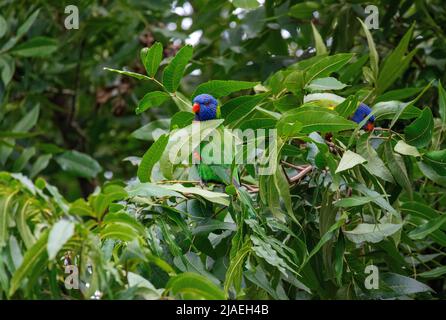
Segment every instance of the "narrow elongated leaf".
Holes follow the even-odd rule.
[[[181,295],[185,299],[194,299],[217,300],[224,300],[225,298],[224,292],[217,286],[205,277],[198,274],[189,272],[186,272],[171,278],[167,284],[166,289],[170,290],[174,295]]]
[[[29,175],[32,178],[36,176],[48,166],[50,159],[51,161],[52,155],[50,154],[44,154],[46,155],[42,155],[37,158],[32,167]]]
[[[105,67],[104,70],[110,71],[116,73],[135,78],[139,80],[150,80],[150,78],[144,75],[137,73],[129,71],[113,69],[111,68]]]
[[[323,40],[319,32],[312,22],[311,23],[315,45],[317,55],[323,55],[327,53],[327,49]]]
[[[48,231],[45,231],[40,237],[36,243],[28,250],[26,252],[24,256],[23,261],[19,268],[15,272],[11,280],[9,292],[9,296],[13,295],[19,287],[24,279],[28,277],[32,277],[36,272],[39,273],[41,272],[40,266],[48,260],[47,249],[46,251],[48,236]]]
[[[41,36],[30,39],[26,42],[19,45],[14,48],[10,53],[24,57],[40,57],[47,56],[57,50],[57,40],[50,38]]]
[[[212,80],[207,82],[200,84],[196,89],[192,96],[194,97],[200,94],[205,93],[209,94],[215,97],[215,98],[219,98],[241,90],[251,89],[259,83],[257,82],[253,82],[230,80]]]
[[[294,114],[286,117],[286,121],[290,123],[294,121],[302,123],[302,128],[301,132],[306,134],[317,131],[326,132],[337,132],[356,128],[357,124],[338,115],[334,113],[324,109],[320,108],[320,110],[316,109],[308,109],[297,112]]]
[[[365,242],[377,243],[381,241],[385,238],[392,235],[401,229],[402,224],[389,224],[391,223],[371,224],[363,223],[356,226],[356,228],[350,231],[344,231],[344,235],[351,241],[358,244]]]
[[[438,94],[439,98],[438,99],[439,111],[442,121],[443,128],[445,125],[446,127],[446,92],[441,83],[442,82],[439,82],[438,87]]]
[[[244,9],[254,9],[258,7],[259,7],[260,3],[256,0],[233,0],[233,5],[236,7]]]
[[[433,127],[434,125],[432,112],[429,108],[425,108],[417,119],[408,126],[404,130],[406,141],[409,144],[419,148],[427,146],[431,141],[432,136],[433,132]]]
[[[357,151],[363,158],[367,160],[367,163],[364,163],[364,167],[372,174],[386,181],[393,183],[394,181],[393,177],[391,173],[383,161],[379,156],[375,149],[373,148],[367,135],[361,136],[357,145]]]
[[[368,28],[363,22],[362,20],[358,18],[358,19],[362,26],[364,32],[366,36],[370,53],[369,55],[370,57],[370,62],[372,73],[373,71],[374,80],[375,82],[378,78],[379,70],[379,58],[373,38]]]
[[[441,216],[429,221],[426,223],[418,227],[413,230],[408,234],[411,239],[420,240],[418,239],[423,239],[430,234],[435,231],[442,227],[446,222],[446,215]]]
[[[389,141],[384,144],[385,155],[387,160],[387,164],[395,180],[408,194],[411,199],[412,197],[412,183],[409,178],[405,164],[402,158],[399,154],[394,153],[393,150],[392,145],[390,141]]]
[[[140,164],[138,168],[137,176],[141,182],[149,182],[151,175],[153,167],[160,159],[167,145],[169,139],[168,135],[164,134],[155,141],[147,151],[144,155]]]
[[[169,92],[175,92],[177,89],[183,76],[186,66],[192,57],[193,53],[193,46],[187,45],[180,49],[172,60],[164,70],[163,77],[163,84]]]
[[[51,230],[49,234],[47,246],[48,256],[50,260],[54,259],[59,251],[64,245],[72,236],[74,234],[74,230],[75,224],[71,221],[64,219],[62,219],[55,223]]]
[[[74,150],[71,151],[65,151],[61,156],[56,157],[56,161],[64,171],[66,171],[76,176],[87,178],[92,178],[96,177],[98,173],[102,171],[102,168],[98,162],[94,159],[88,155]]]

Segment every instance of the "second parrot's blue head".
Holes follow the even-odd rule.
[[[200,94],[193,99],[193,103],[192,110],[195,114],[195,119],[199,121],[205,121],[209,120],[216,119],[217,115],[217,107],[218,103],[216,99],[212,96],[208,94]]]
[[[359,124],[361,122],[371,113],[372,109],[363,103],[360,103],[354,114],[351,119],[355,122]],[[375,116],[372,115],[368,120],[366,124],[364,124],[363,129],[369,131],[373,130],[374,126]]]

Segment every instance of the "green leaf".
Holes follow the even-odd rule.
[[[15,194],[16,193],[11,193],[11,194],[0,197],[0,248],[4,247],[7,243],[7,242],[9,235],[8,229],[9,225],[8,226],[11,212],[12,214],[12,206],[11,208],[13,198]]]
[[[418,274],[418,276],[430,279],[439,278],[445,274],[446,274],[446,266],[442,266],[433,269],[429,271],[423,272]]]
[[[224,118],[224,124],[229,125],[238,123],[240,120],[244,118],[258,105],[267,97],[268,93],[261,94],[246,96],[241,96],[230,100],[221,107],[221,117]]]
[[[30,171],[30,177],[32,178],[36,176],[43,170],[48,166],[50,159],[51,161],[52,155],[50,154],[47,154],[39,156],[33,165]]]
[[[40,273],[42,269],[43,265],[48,259],[46,247],[47,247],[48,231],[45,231],[38,240],[24,255],[23,261],[19,268],[15,272],[12,277],[9,292],[10,297],[16,292],[22,282],[26,278],[32,278],[36,273]]]
[[[183,128],[191,124],[195,117],[195,114],[191,112],[183,111],[179,111],[173,115],[171,119],[170,128],[171,130],[181,128]]]
[[[409,145],[405,142],[403,140],[399,140],[395,146],[394,149],[394,151],[399,153],[405,155],[416,157],[420,157],[421,155],[417,149],[418,148],[412,147],[414,146]]]
[[[204,93],[209,94],[217,98],[223,97],[235,92],[242,90],[250,89],[260,83],[258,82],[253,82],[230,80],[212,80],[201,84],[197,87],[192,96],[193,97]]]
[[[431,180],[438,184],[446,187],[446,177],[444,176],[439,175],[431,166],[424,162],[419,162],[417,163],[419,168],[424,175]]]
[[[142,98],[138,104],[138,106],[136,109],[136,114],[139,114],[143,112],[152,107],[157,107],[161,105],[163,103],[170,97],[170,95],[164,92],[160,91],[155,91],[147,93],[143,98]]]
[[[398,117],[397,119],[410,119],[418,117],[421,113],[420,109],[412,105],[409,105],[406,103],[395,101],[388,101],[384,102],[380,102],[374,105],[372,109],[374,113],[376,120],[381,120],[386,119],[390,120],[394,119]]]
[[[425,154],[423,160],[431,165],[434,170],[437,171],[438,174],[442,176],[446,176],[446,149],[441,150],[431,151],[430,151]]]
[[[439,108],[439,112],[442,120],[442,124],[444,128],[446,125],[446,92],[442,85],[440,81],[439,80],[438,89],[438,96],[439,96],[438,100]]]
[[[137,175],[141,182],[149,182],[154,165],[159,161],[166,147],[169,140],[168,135],[164,134],[155,141],[147,151],[144,155],[140,164],[138,168]]]
[[[186,66],[192,57],[193,53],[193,46],[187,45],[180,49],[172,60],[164,70],[163,75],[163,84],[169,92],[175,92],[179,85],[185,71]]]
[[[166,290],[168,290],[174,295],[180,295],[184,299],[191,299],[198,300],[196,299],[207,300],[224,300],[225,298],[224,292],[217,286],[205,277],[198,274],[189,272],[186,272],[173,277],[170,279],[166,286]]]
[[[8,27],[7,22],[5,19],[1,14],[0,17],[0,38],[1,38],[6,34],[7,30]]]
[[[397,294],[403,296],[419,293],[426,292],[433,292],[433,290],[428,286],[416,280],[399,274],[391,273],[386,273],[382,275],[381,280]]]
[[[378,96],[381,92],[385,92],[387,88],[389,88],[403,73],[405,71],[416,52],[416,49],[412,50],[409,54],[405,55],[407,51],[409,43],[412,37],[414,27],[414,23],[401,40],[397,47],[387,56],[383,62],[382,66],[381,71],[377,80],[377,92]]]
[[[343,83],[332,77],[328,77],[324,78],[319,78],[314,80],[309,84],[305,88],[314,91],[336,90],[340,90],[345,88],[347,85]]]
[[[336,170],[336,173],[338,173],[352,168],[367,161],[367,160],[358,154],[353,152],[349,150],[347,150],[343,155],[338,166]]]
[[[180,184],[174,184],[172,185],[164,185],[163,187],[166,189],[182,193],[186,195],[191,194],[200,196],[209,201],[215,203],[227,206],[229,205],[229,196],[225,193],[211,191],[203,189],[196,187],[186,187]]]
[[[409,178],[404,161],[401,155],[394,153],[393,150],[391,141],[387,141],[384,145],[385,156],[387,160],[387,164],[396,182],[406,191],[410,198],[414,197],[413,196],[412,186],[412,182]]]
[[[407,125],[404,131],[405,135],[405,139],[407,143],[414,146],[418,148],[424,147],[430,144],[432,137],[434,124],[432,112],[430,108],[425,108],[417,119],[408,126]]]
[[[408,234],[411,239],[417,240],[424,239],[424,238],[440,228],[446,221],[446,215],[441,216],[429,221],[426,223],[418,227],[413,230]]]
[[[356,147],[358,152],[363,158],[367,160],[367,163],[364,163],[364,167],[372,174],[384,180],[393,183],[395,182],[391,173],[385,164],[376,151],[372,146],[370,142],[371,142],[368,135],[362,135],[359,140]]]
[[[320,4],[316,2],[312,1],[305,1],[307,2],[299,3],[294,5],[289,9],[288,14],[293,17],[299,19],[311,19],[313,16],[313,12],[318,10],[320,8]]]
[[[305,73],[305,83],[311,83],[314,79],[319,78],[328,77],[330,74],[339,70],[351,60],[354,54],[346,53],[325,57],[315,63],[308,68]]]
[[[139,80],[151,80],[150,78],[144,75],[137,73],[129,71],[113,69],[112,68],[104,67],[104,70],[110,71],[116,73],[135,78]]]
[[[127,191],[130,197],[154,197],[158,198],[167,197],[174,197],[185,198],[181,193],[165,188],[165,186],[152,183],[140,183],[133,185],[127,187]]]
[[[281,118],[285,121],[289,123],[296,122],[300,122],[303,126],[301,132],[305,134],[317,131],[326,132],[337,132],[356,128],[357,124],[338,115],[328,110],[321,108],[309,109],[301,107],[293,111],[293,114],[286,114]]]
[[[350,196],[352,197],[340,199],[333,204],[337,207],[347,207],[362,206],[365,204],[369,203],[375,199],[372,197]]]
[[[73,236],[75,224],[71,221],[65,219],[61,219],[53,225],[49,234],[47,246],[48,256],[49,260],[53,260],[56,256],[59,251],[69,239]]]
[[[397,100],[398,101],[402,101],[408,98],[412,97],[417,94],[423,89],[421,88],[404,88],[402,89],[398,89],[386,92],[378,97],[377,97],[375,101],[376,103],[384,101],[393,101]]]
[[[242,282],[243,270],[243,264],[247,257],[251,251],[251,245],[250,241],[246,241],[244,245],[236,252],[235,256],[230,259],[229,267],[226,272],[225,280],[224,285],[224,291],[227,295],[232,284],[238,294],[240,290]]]
[[[358,19],[362,26],[364,32],[366,36],[370,53],[369,55],[370,57],[370,62],[372,73],[373,71],[374,80],[375,82],[378,78],[379,70],[379,58],[373,38],[368,28],[363,22],[362,20],[358,18]]]
[[[236,7],[249,10],[252,9],[256,9],[261,4],[256,0],[233,0],[233,5]]]
[[[15,124],[12,131],[15,132],[26,132],[28,131],[36,125],[39,115],[40,108],[37,104],[33,109],[24,116],[19,122]]]
[[[15,47],[11,52],[16,55],[24,57],[40,57],[47,56],[57,50],[57,46],[58,42],[54,39],[42,36],[38,36],[40,37],[35,37]]]
[[[417,96],[417,97],[410,101],[411,102],[401,104],[401,107],[398,111],[393,118],[389,127],[390,130],[406,109],[408,109],[414,105],[421,97],[430,87],[433,81],[433,80],[428,84],[423,88],[423,89]]]
[[[102,171],[102,168],[98,162],[94,159],[88,155],[74,150],[71,151],[67,151],[62,154],[55,159],[62,169],[76,176],[87,178],[92,178],[96,177],[98,173]]]
[[[317,29],[314,25],[315,24],[311,23],[315,45],[317,55],[324,55],[327,53],[327,49],[323,40],[320,34]]]
[[[22,25],[18,28],[17,33],[17,37],[21,37],[28,31],[35,21],[40,11],[40,9],[37,9],[36,11],[32,13]]]
[[[154,77],[157,72],[157,71],[162,60],[163,47],[161,43],[160,42],[156,42],[149,48],[143,48],[141,51],[141,60],[147,72],[147,73],[150,77]]]
[[[356,226],[354,230],[348,231],[343,231],[344,235],[351,241],[357,244],[360,244],[364,242],[377,243],[394,234],[402,228],[402,224],[398,224],[384,223],[377,224],[361,223]]]

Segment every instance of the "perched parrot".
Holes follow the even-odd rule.
[[[304,103],[314,101],[316,101],[322,106],[332,110],[339,104],[343,102],[346,99],[335,94],[327,93],[320,94],[319,92],[314,94],[309,94],[304,97]],[[359,103],[357,108],[354,114],[349,118],[353,121],[359,124],[369,115],[372,111],[370,107],[363,103]],[[366,124],[364,124],[363,129],[367,131],[373,131],[374,127],[375,116],[372,115],[368,120]]]
[[[213,164],[211,159],[203,159],[201,154],[196,151],[192,154],[199,162],[197,167],[199,176],[203,182],[216,182],[228,185],[233,184],[238,188],[240,184],[236,170],[231,174],[231,164]],[[208,94],[199,94],[193,100],[192,110],[195,114],[195,121],[206,121],[220,118],[220,109],[217,100],[212,96]],[[200,145],[200,150],[205,146],[207,142],[202,142]],[[232,176],[232,184],[231,182],[231,178]]]

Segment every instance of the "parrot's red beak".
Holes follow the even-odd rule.
[[[374,124],[372,122],[368,122],[365,128],[365,130],[370,132],[371,131],[374,129]]]
[[[192,107],[192,111],[195,113],[198,113],[200,110],[200,104],[198,103],[194,103]]]

